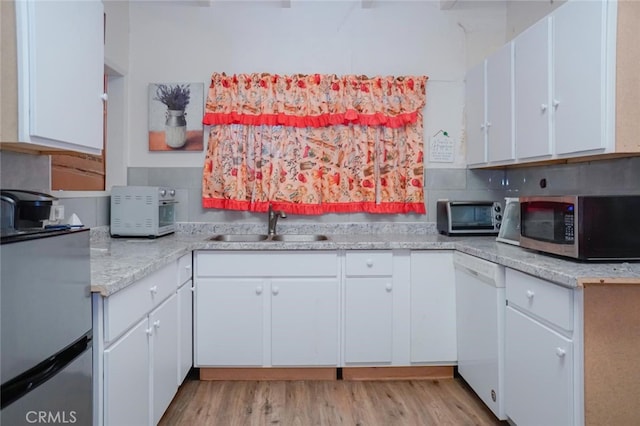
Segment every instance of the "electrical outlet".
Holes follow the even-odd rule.
[[[62,205],[57,205],[52,207],[53,211],[51,217],[52,215],[53,220],[64,220],[64,206]]]

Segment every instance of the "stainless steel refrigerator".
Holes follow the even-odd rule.
[[[0,247],[0,305],[1,398],[0,421],[1,425],[60,424],[91,425],[93,420],[92,405],[92,357],[93,353],[90,278],[90,260],[89,229],[76,230],[64,230],[20,232],[2,236]]]

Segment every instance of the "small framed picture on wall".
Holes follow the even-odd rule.
[[[149,151],[202,151],[204,146],[203,138],[204,132],[202,121],[204,104],[204,83],[151,83],[148,90],[149,120]]]

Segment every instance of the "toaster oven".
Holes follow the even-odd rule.
[[[114,186],[111,191],[110,232],[112,237],[134,236],[155,238],[175,232],[175,224],[176,192],[174,188],[147,186]]]
[[[499,202],[489,201],[454,201],[443,199],[436,202],[437,216],[437,228],[439,233],[446,235],[498,235],[502,219],[502,208]]]

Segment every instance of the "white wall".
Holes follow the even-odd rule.
[[[374,0],[372,8],[363,8],[360,1],[310,1],[292,0],[290,8],[283,8],[280,1],[236,2],[212,1],[210,7],[196,6],[208,2],[187,2],[179,6],[173,2],[132,1],[129,6],[130,27],[128,73],[128,165],[132,167],[198,167],[203,164],[204,152],[149,152],[147,137],[147,92],[149,83],[166,82],[204,82],[207,88],[211,72],[242,73],[265,72],[285,74],[290,73],[319,73],[383,75],[428,75],[427,106],[425,110],[425,142],[440,129],[446,130],[456,143],[456,163],[434,163],[428,167],[464,167],[464,151],[461,141],[464,129],[464,78],[466,70],[505,42],[506,7],[498,1],[478,9],[440,10],[438,1],[400,2]]]
[[[506,30],[507,41],[511,40],[526,29],[561,5],[567,0],[520,0],[518,1],[508,1],[506,12],[507,13]]]
[[[115,0],[103,0],[104,8],[104,12],[106,16],[105,23],[105,64],[120,74],[126,74],[128,68],[129,48],[129,1]]]

